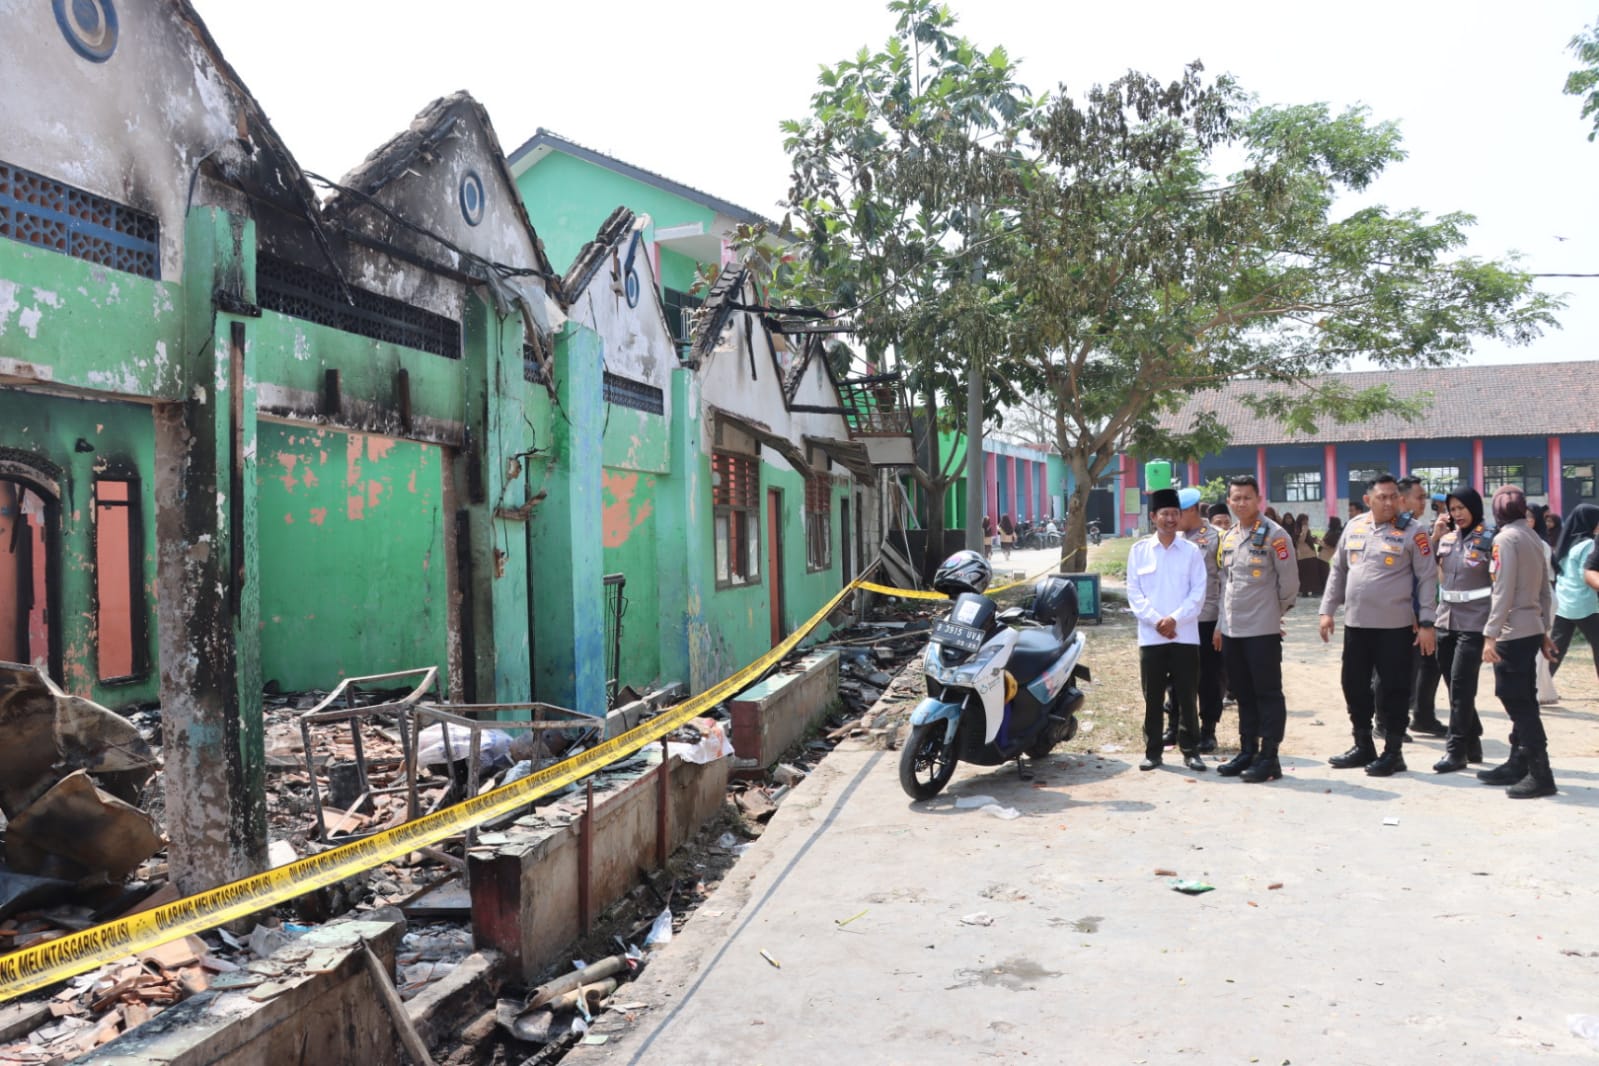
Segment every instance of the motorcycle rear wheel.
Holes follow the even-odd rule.
[[[952,778],[957,761],[954,746],[945,742],[947,723],[942,719],[914,726],[902,751],[899,766],[900,783],[905,792],[914,800],[927,800],[938,794]]]

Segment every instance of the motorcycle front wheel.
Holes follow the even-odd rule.
[[[953,745],[946,743],[947,723],[942,719],[914,726],[901,754],[899,769],[900,782],[907,795],[916,800],[930,799],[944,788],[952,777],[957,760]]]

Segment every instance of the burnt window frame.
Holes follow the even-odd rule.
[[[806,477],[804,507],[807,574],[829,570],[833,566],[832,499],[834,487],[832,477],[824,471],[814,471]]]
[[[94,517],[91,544],[94,574],[91,590],[94,624],[96,681],[100,686],[113,687],[141,682],[149,677],[151,667],[149,651],[149,606],[144,595],[144,509],[142,505],[142,483],[138,473],[123,468],[109,467],[94,474],[91,489]],[[100,635],[103,606],[100,593],[101,545],[101,512],[104,507],[123,508],[127,510],[127,560],[129,607],[130,674],[102,676]],[[127,500],[102,501],[101,486],[109,481],[127,486]]]
[[[718,449],[712,452],[712,501],[713,571],[716,589],[746,588],[761,585],[762,508],[761,461],[758,455]],[[720,527],[726,521],[725,547]],[[735,562],[742,562],[742,572],[735,571]]]

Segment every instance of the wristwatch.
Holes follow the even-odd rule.
[[[1430,629],[1435,628],[1435,622],[1431,621],[1420,621],[1417,625],[1421,628],[1425,628]]]

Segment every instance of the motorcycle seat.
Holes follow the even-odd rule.
[[[1066,645],[1057,638],[1052,628],[1022,629],[1010,658],[1008,669],[1020,685],[1025,686],[1037,678],[1066,651]]]

